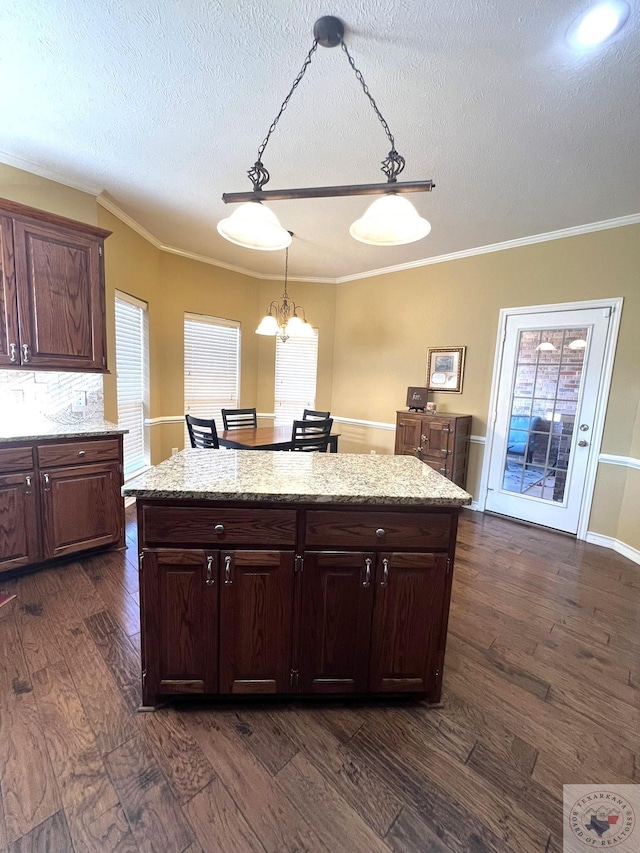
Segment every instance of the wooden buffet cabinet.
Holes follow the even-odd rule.
[[[312,501],[184,499],[173,497],[167,489],[159,500],[134,481],[123,492],[137,495],[142,623],[143,706],[154,707],[160,698],[178,694],[318,694],[414,693],[436,703],[440,697],[458,513],[470,496],[450,484],[457,505],[405,505],[389,503],[339,505]],[[244,453],[243,464],[259,457],[281,457],[285,454],[248,451],[185,451],[219,458],[230,453]],[[330,469],[331,463],[316,461],[321,454],[286,454],[289,458],[313,456],[316,468]],[[176,456],[155,470],[175,471],[180,462]]]
[[[466,484],[472,416],[445,413],[433,414],[426,412],[417,412],[397,411],[395,451],[395,455],[413,455],[464,489]]]
[[[93,436],[15,441],[0,444],[0,572],[17,569],[102,546],[124,546],[124,506],[120,491],[122,484],[122,434],[106,437]]]
[[[71,220],[0,198],[0,368],[22,368],[30,370],[72,370],[86,372],[107,372],[106,350],[103,243],[110,232],[91,225]]]

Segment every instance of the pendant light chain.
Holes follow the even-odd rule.
[[[285,254],[285,265],[284,284],[284,288],[283,299],[288,300],[287,284],[288,278],[288,265],[289,247],[286,247]]]
[[[382,163],[382,170],[387,176],[388,182],[394,183],[405,166],[405,159],[395,150],[395,141],[387,122],[380,112],[375,100],[371,94],[362,73],[357,67],[343,39],[340,39],[340,45],[346,57],[383,128],[391,144],[391,149],[387,157]],[[255,192],[261,191],[263,187],[271,179],[269,173],[262,163],[262,157],[272,134],[276,127],[293,94],[303,78],[319,43],[317,37],[303,63],[303,64],[277,114],[270,126],[266,136],[259,147],[257,159],[253,167],[248,171],[248,175],[252,181]]]

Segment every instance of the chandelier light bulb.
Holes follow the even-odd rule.
[[[256,334],[268,336],[275,336],[279,330],[279,326],[276,318],[269,312],[262,320],[256,330]]]
[[[256,201],[251,201],[240,205],[230,216],[220,221],[217,225],[217,229],[222,237],[235,244],[246,248],[267,251],[283,250],[291,244],[291,235],[280,223],[276,215],[268,208]]]
[[[427,236],[431,229],[430,223],[419,215],[414,206],[405,197],[390,193],[384,195],[377,199],[368,207],[363,216],[352,224],[349,231],[352,237],[359,241],[370,245],[387,246],[401,245],[417,241]]]

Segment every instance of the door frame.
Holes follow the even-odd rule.
[[[500,309],[494,359],[494,363],[487,418],[487,426],[477,508],[480,512],[485,510],[488,489],[489,467],[494,437],[500,376],[502,371],[503,355],[507,321],[511,316],[586,309],[610,309],[611,313],[603,361],[598,397],[591,436],[592,453],[590,455],[587,467],[584,490],[576,536],[577,540],[586,540],[588,525],[592,503],[610,389],[619,330],[624,299],[620,297],[610,297],[601,299]]]

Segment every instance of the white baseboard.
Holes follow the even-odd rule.
[[[634,548],[623,542],[612,537],[607,536],[591,532],[587,532],[586,537],[587,542],[611,549],[615,551],[635,563],[640,565],[640,550]]]

